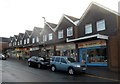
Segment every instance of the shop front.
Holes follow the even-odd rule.
[[[39,56],[39,47],[34,47],[30,48],[30,57],[35,56]]]
[[[47,47],[43,47],[41,48],[41,52],[40,56],[43,57],[49,57],[54,55],[54,46],[45,46]]]
[[[25,59],[30,58],[30,48],[23,48],[23,58]]]
[[[106,40],[96,40],[87,42],[80,43],[78,44],[79,52],[79,59],[81,63],[84,63],[85,61],[86,65],[97,66],[107,66],[108,65],[107,60],[107,49],[106,51],[107,47],[106,44]]]
[[[76,61],[76,47],[74,43],[68,43],[64,44],[58,45],[56,47],[56,55],[59,56],[70,56],[74,58]]]

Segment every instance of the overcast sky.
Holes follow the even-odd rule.
[[[42,17],[45,17],[47,21],[48,22],[55,23],[57,24],[64,13],[65,14],[75,17],[80,18],[81,16],[84,12],[90,3],[93,1],[105,6],[113,10],[118,11],[118,1],[120,0],[0,0],[0,37],[9,37],[14,35],[18,35],[20,33],[25,33],[25,30],[33,30],[34,26],[41,27],[42,29],[44,25],[44,21]]]

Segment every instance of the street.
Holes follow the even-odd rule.
[[[27,63],[26,61],[22,61],[17,59],[10,59],[12,58],[5,60],[2,61],[2,82],[114,82],[116,81],[107,79],[94,76],[87,74],[83,74],[72,76],[68,75],[67,72],[60,72],[62,71],[53,72],[49,69],[45,68],[46,69],[40,69],[32,67],[28,67]],[[1,72],[1,68],[0,70]]]

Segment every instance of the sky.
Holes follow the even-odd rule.
[[[119,0],[0,0],[0,37],[8,37],[12,36],[17,35],[20,33],[25,33],[25,30],[30,30],[32,31],[34,27],[38,27],[43,28],[44,26],[44,19],[41,17],[45,17],[47,22],[49,22],[57,24],[61,18],[63,14],[69,15],[78,18],[80,18],[87,8],[92,1],[98,3],[111,9],[118,12],[118,4]]]

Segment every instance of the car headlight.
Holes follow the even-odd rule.
[[[75,67],[82,67],[79,65],[75,65]]]

